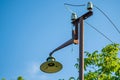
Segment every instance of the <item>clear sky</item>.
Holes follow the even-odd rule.
[[[64,78],[65,80],[69,80],[67,79],[72,76],[77,77],[78,73],[74,66],[74,65],[77,61],[76,59],[78,56],[78,45],[71,45],[61,50],[56,52],[54,55],[57,61],[61,62],[63,64],[63,68],[60,72],[53,74],[49,74],[42,72],[39,68],[42,63],[45,62],[48,55],[52,50],[71,38],[71,28],[73,27],[71,23],[71,13],[65,8],[64,3],[77,4],[88,4],[86,3],[90,0],[0,0],[0,79],[4,77],[8,80],[17,80],[15,79],[19,76],[23,76],[26,80],[57,80],[60,78]],[[94,14],[92,16],[86,20],[88,22],[98,29],[108,37],[114,42],[116,43],[120,43],[120,35],[106,18],[100,11],[95,8],[93,10]],[[86,24],[84,24],[85,30],[85,51],[94,52],[92,51],[99,50],[99,51],[106,45],[112,43],[89,26]],[[118,28],[120,31],[120,0],[91,0],[93,4],[97,6],[105,12],[110,18]],[[87,6],[77,7],[70,7],[72,6],[68,7],[78,14],[78,16],[80,16],[85,13],[87,12],[86,7]]]

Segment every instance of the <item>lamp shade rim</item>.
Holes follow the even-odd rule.
[[[42,63],[40,67],[40,70],[46,73],[55,73],[61,70],[63,67],[61,63],[56,61],[47,61],[43,63]]]

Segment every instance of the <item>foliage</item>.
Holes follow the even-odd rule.
[[[85,52],[84,65],[84,71],[85,69],[84,75],[84,79],[87,80],[120,80],[120,59],[118,55],[118,54],[120,50],[120,45],[118,44],[110,44],[108,45],[102,49],[100,53],[97,52],[99,51],[94,51],[93,53]],[[77,63],[76,62],[75,66],[79,71],[79,64]],[[76,79],[73,77],[75,79],[68,79],[71,80],[79,80],[78,78]],[[78,61],[79,63],[79,60]]]
[[[24,80],[22,76],[18,76],[17,79],[18,80]],[[3,80],[7,80],[4,78],[0,79]]]
[[[16,79],[19,80],[24,80],[22,76],[20,76]]]
[[[3,80],[7,80],[4,78],[0,79]]]
[[[119,59],[118,54],[120,49],[120,45],[116,44],[112,44],[108,45],[100,51],[102,52],[100,53],[97,52],[99,51],[92,52],[94,53],[85,52],[86,58],[84,58],[85,63],[84,67],[86,72],[85,75],[85,80],[120,80],[120,57]],[[89,68],[90,66],[92,70],[88,70],[87,68]]]

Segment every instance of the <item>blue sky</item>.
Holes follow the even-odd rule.
[[[77,77],[78,73],[74,66],[77,60],[76,59],[78,56],[78,45],[71,45],[61,50],[56,52],[54,55],[57,61],[61,62],[63,64],[63,68],[60,72],[53,74],[48,74],[41,71],[40,72],[39,66],[44,62],[45,62],[48,55],[52,50],[71,38],[71,28],[73,27],[71,23],[71,13],[65,8],[64,3],[77,4],[88,4],[86,3],[90,0],[0,0],[0,79],[4,77],[8,80],[17,80],[15,79],[19,76],[23,76],[26,80],[58,80],[59,78],[63,78],[66,80],[71,76]],[[116,43],[120,43],[120,35],[106,18],[100,11],[95,8],[93,9],[94,15],[89,18],[86,21],[93,25],[108,37],[114,42]],[[94,52],[92,51],[99,50],[99,51],[106,45],[111,43],[110,41],[105,38],[89,26],[86,24],[84,24],[85,30],[85,51]],[[120,1],[118,0],[91,0],[93,4],[97,5],[97,6],[105,12],[115,24],[118,28],[120,31],[120,24],[119,26],[120,18],[120,9],[119,11],[120,5],[119,6]],[[68,7],[71,9],[79,16],[87,12],[86,7],[86,6],[82,7]]]

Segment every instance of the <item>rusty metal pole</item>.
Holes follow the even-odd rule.
[[[84,80],[84,20],[82,16],[79,20],[78,32],[80,33],[78,33],[79,37],[79,80]]]
[[[84,20],[91,16],[92,14],[93,16],[93,12],[91,11],[88,12],[84,14],[80,17],[74,20],[73,21],[72,23],[75,27],[75,32],[78,34],[76,35],[77,34],[73,35],[76,37],[74,39],[75,41],[78,40],[78,43],[76,42],[73,43],[78,44],[79,44],[79,80],[84,80]]]

